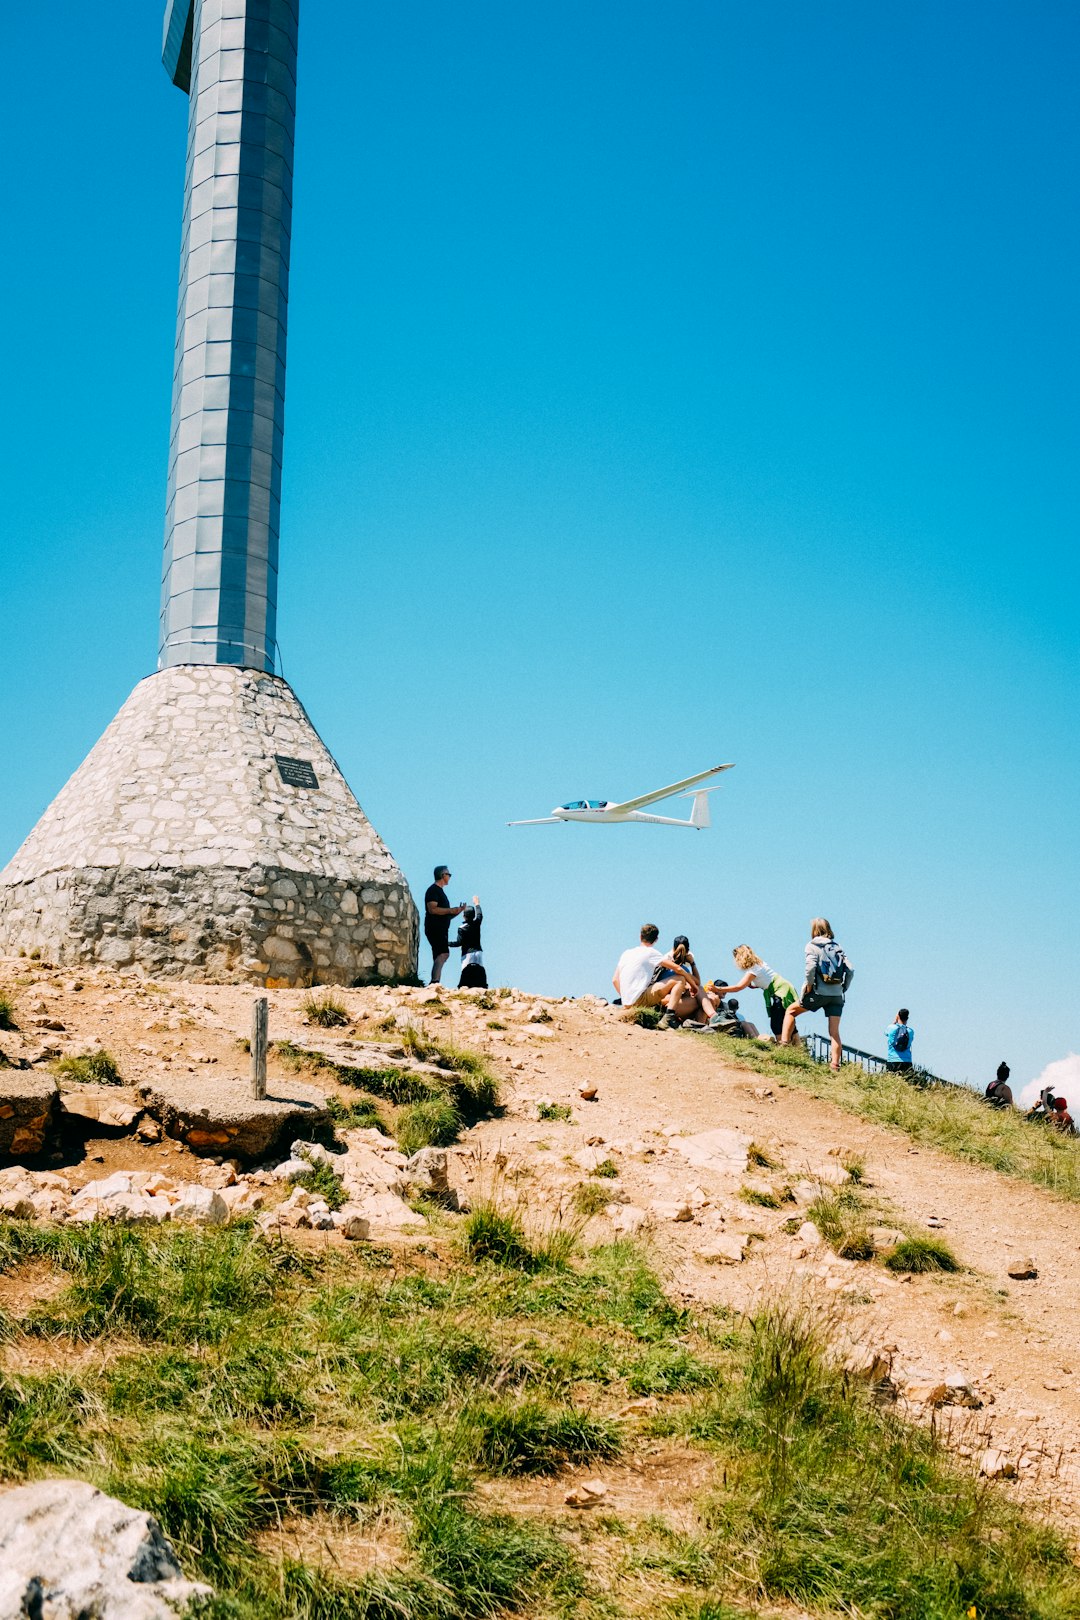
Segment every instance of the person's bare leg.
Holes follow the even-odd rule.
[[[742,1020],[744,1030],[748,1038],[756,1039],[760,1038],[760,1032],[757,1026],[747,1020]]]
[[[840,1016],[828,1015],[828,1025],[831,1047],[830,1065],[833,1070],[839,1070],[842,1060],[842,1046],[840,1036]]]
[[[806,1010],[800,1003],[794,1002],[786,1009],[782,1031],[779,1045],[788,1045],[792,1043],[792,1038],[795,1032],[795,1019]]]
[[[449,958],[449,952],[447,952],[433,958],[432,973],[429,983],[434,984],[441,984],[441,976],[443,969]]]

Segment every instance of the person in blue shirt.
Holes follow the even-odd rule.
[[[913,1068],[913,1058],[912,1053],[914,1037],[914,1032],[908,1022],[910,1011],[902,1007],[897,1013],[895,1022],[885,1030],[888,1055],[886,1066],[889,1072],[910,1072]]]

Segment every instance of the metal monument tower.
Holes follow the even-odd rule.
[[[295,113],[298,0],[168,0],[162,58],[173,82],[190,96],[158,668],[191,663],[217,663],[275,670],[276,599]]]
[[[167,977],[244,980],[280,985],[382,979],[415,974],[419,921],[406,882],[290,687],[276,672],[276,605],[299,0],[167,0],[163,57],[169,76],[190,98],[160,625],[158,672],[142,681],[0,875],[0,954],[24,949],[63,964],[101,963]]]

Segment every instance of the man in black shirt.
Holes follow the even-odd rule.
[[[464,906],[451,907],[446,904],[445,891],[451,876],[449,869],[443,864],[434,868],[434,881],[425,892],[425,910],[424,931],[433,956],[431,983],[436,984],[441,981],[441,973],[450,953],[449,928],[451,919],[465,910]]]

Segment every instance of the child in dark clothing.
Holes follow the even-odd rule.
[[[458,988],[487,989],[488,982],[483,962],[481,942],[481,927],[483,916],[478,897],[474,895],[473,904],[464,909],[455,944],[462,952],[462,962]]]

